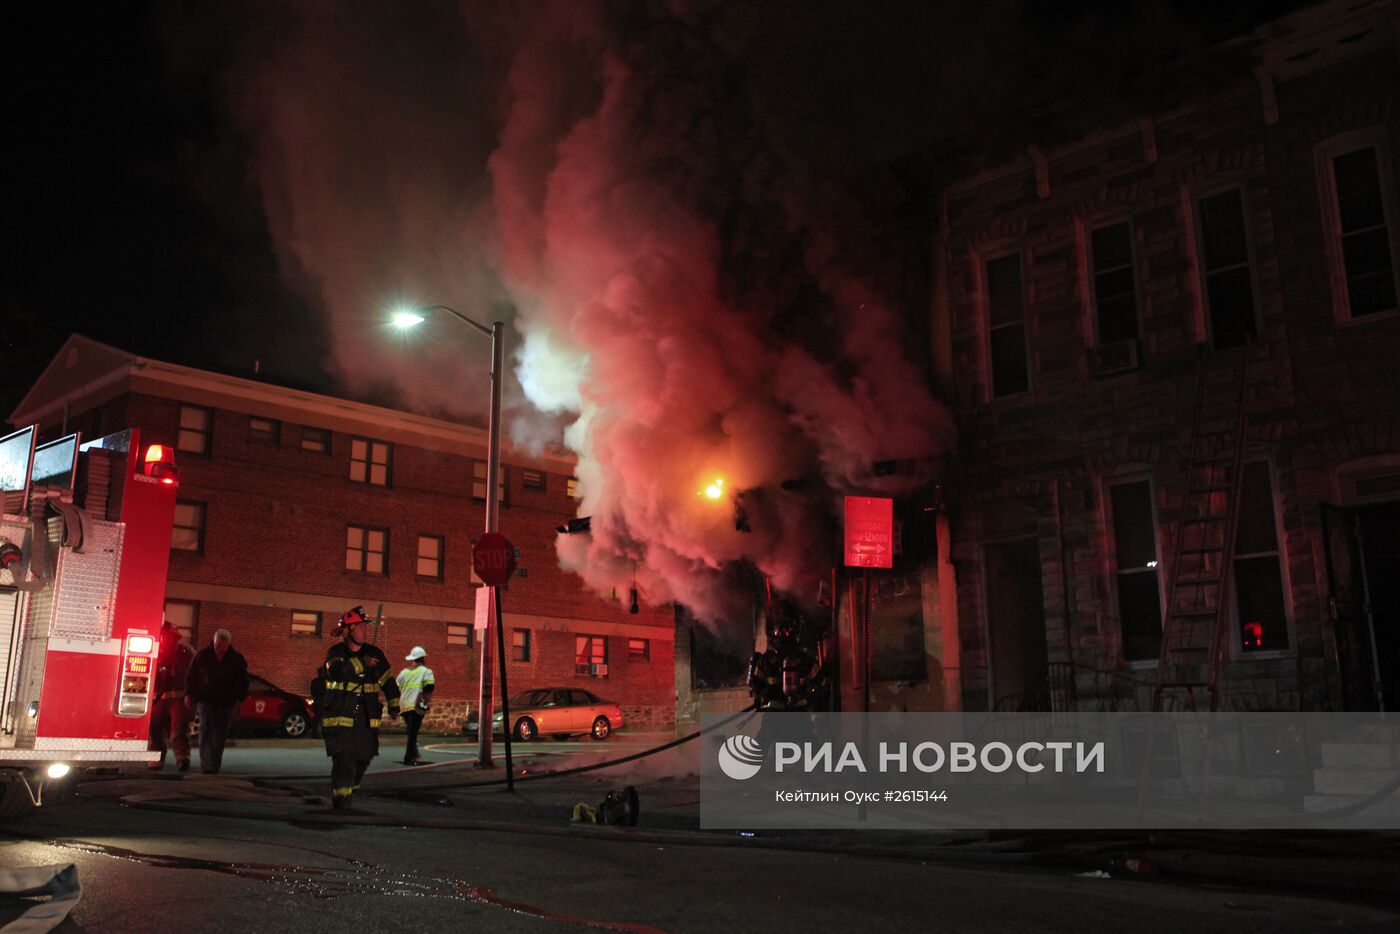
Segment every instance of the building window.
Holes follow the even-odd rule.
[[[330,432],[324,429],[303,426],[300,445],[303,450],[325,454],[330,452],[331,445]]]
[[[439,580],[443,579],[443,562],[444,540],[442,536],[419,534],[417,541],[417,557],[416,562],[417,576]]]
[[[486,498],[486,491],[488,471],[488,464],[484,461],[474,461],[473,466],[473,477],[472,494],[474,499],[483,502]],[[507,477],[506,466],[501,464],[498,471],[498,502],[505,503],[507,499]]]
[[[1138,339],[1139,334],[1136,288],[1130,223],[1126,221],[1093,231],[1090,236],[1093,300],[1097,330],[1096,337],[1099,345]]]
[[[278,421],[259,417],[250,417],[248,438],[250,442],[275,446],[279,443],[280,425]]]
[[[516,662],[527,662],[531,660],[531,632],[527,629],[512,629],[511,641],[512,660]]]
[[[1012,254],[986,262],[986,301],[988,320],[992,398],[998,398],[1025,392],[1030,389],[1029,362],[1021,272],[1020,254]]]
[[[294,610],[290,614],[290,634],[295,635],[303,635],[317,637],[321,636],[321,624],[322,616],[320,612]]]
[[[522,485],[523,489],[542,491],[546,490],[546,476],[543,471],[531,469],[523,469],[521,473]]]
[[[1199,199],[1205,301],[1211,341],[1214,349],[1225,349],[1242,345],[1258,337],[1243,195],[1241,189],[1232,189]]]
[[[386,443],[357,438],[352,440],[351,448],[350,481],[386,487],[389,483],[391,454],[390,446]]]
[[[348,527],[347,535],[346,566],[347,570],[379,575],[387,575],[388,530],[353,526]]]
[[[171,548],[175,550],[202,552],[206,513],[206,504],[186,501],[176,501],[174,520],[172,531]]]
[[[1160,651],[1162,625],[1155,524],[1150,483],[1145,481],[1112,485],[1110,492],[1114,540],[1115,578],[1124,657],[1131,661],[1157,659]]]
[[[184,639],[194,642],[197,631],[199,603],[193,601],[173,600],[166,600],[164,604],[164,615],[181,634]]]
[[[466,646],[470,648],[474,643],[474,631],[472,626],[467,624],[448,624],[446,640],[448,645]]]
[[[1233,569],[1235,600],[1242,649],[1247,652],[1288,649],[1289,641],[1272,482],[1268,462],[1247,463],[1243,470]]]
[[[607,639],[602,636],[590,636],[584,635],[576,637],[576,673],[587,675],[600,675],[606,673],[607,659]]]
[[[210,451],[210,437],[212,422],[212,410],[203,407],[181,406],[177,447],[178,451],[201,455],[208,455]]]
[[[1396,265],[1389,225],[1394,222],[1395,208],[1382,181],[1380,149],[1370,146],[1330,156],[1326,162],[1329,176],[1330,214],[1324,227],[1331,241],[1334,275],[1345,288],[1340,297],[1347,317],[1356,318],[1397,309]]]
[[[637,638],[629,638],[627,646],[629,659],[639,661],[647,661],[651,658],[649,650],[650,640]]]
[[[569,497],[576,500],[582,499],[583,495],[581,486],[577,477],[568,477],[566,483],[566,492]]]

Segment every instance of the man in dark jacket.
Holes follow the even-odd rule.
[[[190,746],[188,732],[189,714],[185,701],[185,688],[187,676],[194,653],[183,639],[181,632],[167,619],[163,623],[160,633],[160,644],[157,667],[154,678],[149,749],[160,751],[160,760],[149,765],[151,769],[158,770],[164,767],[168,747],[173,747],[178,769],[186,772],[190,765]]]
[[[220,770],[228,728],[235,707],[248,696],[250,685],[245,658],[231,645],[232,637],[227,629],[216,631],[212,644],[199,651],[191,663],[186,682],[186,703],[197,707],[200,722],[200,757],[201,771],[207,774],[217,774]]]
[[[332,636],[342,639],[331,647],[313,685],[327,756],[332,758],[332,804],[338,810],[348,811],[365,772],[378,751],[378,733],[383,706],[378,693],[383,690],[390,718],[397,718],[399,711],[399,689],[387,659],[377,647],[369,643],[368,620],[358,605],[341,616]]]

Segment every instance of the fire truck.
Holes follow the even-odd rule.
[[[138,430],[131,429],[86,442],[76,434],[37,445],[37,425],[0,438],[0,670],[0,818],[19,816],[43,804],[45,790],[85,769],[150,763],[159,758],[147,746],[178,478],[171,448],[157,444],[142,449]]]

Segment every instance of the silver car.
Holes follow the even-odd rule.
[[[588,734],[594,741],[603,741],[623,724],[620,706],[613,702],[601,700],[589,691],[576,688],[539,688],[522,692],[509,699],[509,709],[513,725],[512,734],[519,741],[532,741],[543,733],[561,741],[575,735]],[[463,725],[464,734],[473,735],[478,732],[479,723],[477,713],[471,711]],[[503,735],[503,714],[498,709],[492,717],[493,734]]]

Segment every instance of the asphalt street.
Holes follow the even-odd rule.
[[[315,744],[250,743],[227,750],[224,776],[140,775],[87,783],[79,796],[0,831],[0,867],[76,864],[83,889],[80,902],[59,930],[333,932],[350,930],[535,931],[604,930],[643,932],[982,931],[1392,931],[1400,929],[1400,914],[1372,899],[1294,895],[1275,888],[1202,884],[997,858],[997,850],[969,847],[968,860],[923,858],[923,850],[823,845],[771,848],[762,840],[685,830],[695,802],[693,785],[671,773],[684,769],[689,754],[572,779],[521,784],[513,795],[495,786],[465,786],[497,774],[472,769],[473,747],[447,737],[426,754],[443,765],[407,770],[394,763],[395,748],[386,748],[364,790],[390,796],[416,785],[464,784],[418,798],[362,795],[353,818],[335,816],[319,796],[327,761]],[[641,789],[643,821],[633,830],[570,823],[570,801],[593,801],[625,780]],[[641,749],[647,737],[605,743],[533,744],[520,757],[524,769],[592,761]],[[19,916],[27,902],[0,897],[0,926]],[[278,775],[256,785],[241,777]]]

